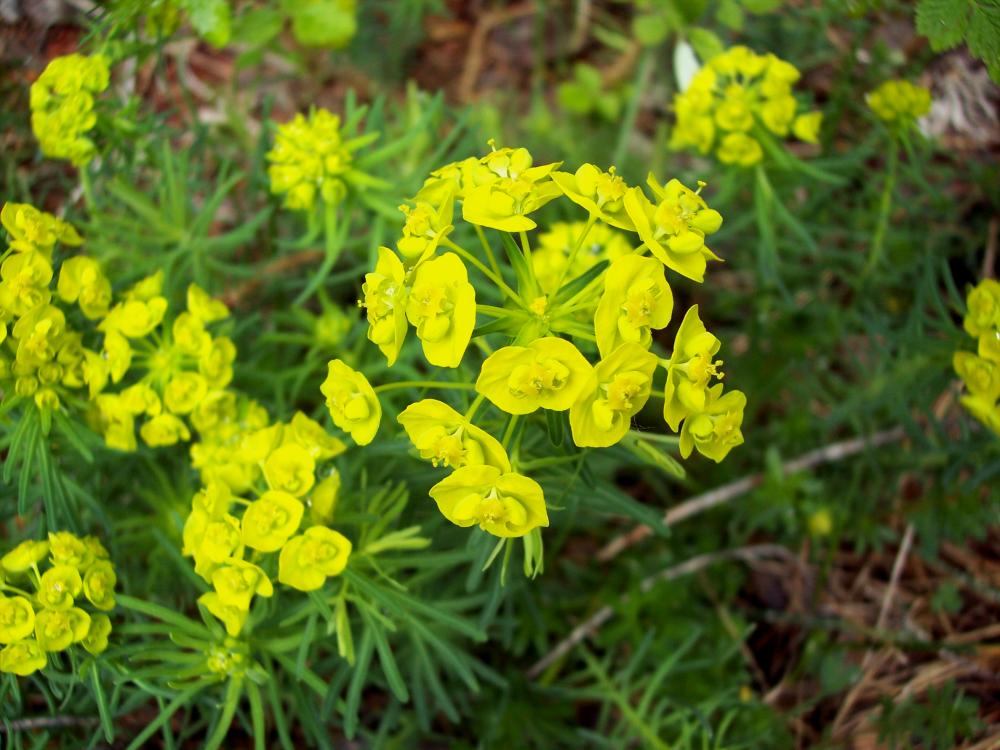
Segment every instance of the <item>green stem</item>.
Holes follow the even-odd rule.
[[[591,214],[585,226],[561,271],[553,288],[557,290],[561,287],[567,271],[572,268],[575,262],[584,241],[594,225],[597,219],[596,214]]]
[[[522,308],[527,309],[524,302],[516,292],[507,285],[499,275],[495,274],[488,268],[477,258],[468,251],[453,242],[449,238],[444,238],[441,243],[450,249],[454,251],[471,263],[478,269],[499,288],[504,295],[513,300]]]
[[[634,128],[638,115],[640,104],[653,68],[654,59],[653,48],[649,47],[643,53],[638,66],[633,91],[622,119],[617,142],[613,155],[612,164],[621,168],[627,153],[629,138]]]
[[[485,399],[485,395],[480,393],[473,402],[465,413],[464,418],[467,421],[471,421],[474,416]]]
[[[521,316],[520,312],[510,310],[510,309],[501,307],[481,304],[476,305],[477,312],[493,317],[499,318],[506,317],[516,314]]]
[[[865,268],[864,275],[866,276],[880,265],[883,256],[885,235],[887,230],[891,212],[893,195],[897,179],[899,160],[899,145],[893,140],[888,159],[886,179],[882,191],[878,218],[868,261]]]
[[[377,393],[393,390],[407,388],[433,388],[463,390],[473,390],[476,386],[471,383],[460,383],[439,381],[421,380],[413,381],[400,381],[376,386],[373,390]]]
[[[92,213],[95,209],[95,203],[92,184],[88,167],[85,165],[79,169],[81,186],[85,204],[88,212]]]
[[[501,442],[505,450],[507,450],[519,419],[518,415],[512,415],[504,434]]]
[[[489,262],[496,275],[502,277],[502,273],[499,265],[493,252],[490,244],[481,226],[477,225],[473,225],[486,254]]]

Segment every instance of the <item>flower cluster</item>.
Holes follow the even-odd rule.
[[[455,369],[471,358],[467,354],[479,312],[497,319],[489,327],[509,337],[498,350],[483,341],[488,356],[478,364],[475,392],[511,419],[503,443],[471,421],[479,401],[464,415],[439,399],[423,399],[407,407],[397,418],[421,457],[454,472],[429,491],[444,516],[459,526],[478,526],[499,537],[522,536],[549,521],[539,483],[517,471],[517,450],[507,453],[516,420],[543,410],[568,413],[573,442],[580,447],[608,447],[622,440],[651,395],[657,370],[666,369],[664,418],[680,435],[680,451],[685,458],[695,449],[717,462],[743,440],[740,429],[746,398],[738,391],[722,393],[718,339],[706,330],[695,306],[684,316],[669,360],[652,353],[653,332],[670,324],[674,298],[664,268],[701,283],[709,260],[719,259],[706,245],[706,237],[719,229],[722,219],[699,194],[674,179],[662,186],[650,175],[648,189],[630,186],[614,172],[586,163],[574,173],[559,171],[559,164],[536,165],[526,148],[495,148],[482,158],[470,158],[434,171],[404,211],[405,223],[397,251],[381,247],[375,269],[364,278],[362,306],[367,310],[368,335],[393,365],[412,326],[429,365]],[[334,421],[361,445],[373,439],[382,411],[376,393],[364,376],[335,359],[322,389]],[[559,197],[588,212],[587,222],[557,224],[541,235],[541,248],[532,253],[527,232],[539,226],[531,214]],[[477,256],[452,241],[452,219],[459,202],[463,221],[475,227],[486,255]],[[476,304],[480,291],[469,282],[467,261],[490,281],[506,306]],[[510,287],[483,229],[499,230],[520,292]],[[626,231],[638,236],[638,245],[629,242]]]
[[[369,178],[354,167],[354,152],[371,141],[370,135],[345,140],[340,118],[327,110],[319,108],[311,110],[307,118],[298,113],[291,121],[278,126],[274,146],[267,154],[272,193],[284,195],[284,205],[290,209],[308,211],[314,207],[317,197],[326,205],[336,205],[344,200],[349,186],[362,184]]]
[[[112,626],[107,613],[115,607],[116,574],[107,552],[98,540],[91,536],[80,538],[68,532],[49,533],[47,541],[24,541],[0,559],[0,672],[26,676],[46,667],[49,653],[64,652],[77,643],[94,656],[106,650]]]
[[[977,340],[977,354],[963,350],[956,352],[953,359],[954,369],[964,383],[967,393],[961,397],[961,402],[972,415],[1000,436],[1000,352],[1000,283],[992,279],[984,279],[967,295],[967,312],[963,322],[964,330]]]
[[[83,166],[95,156],[96,148],[93,141],[85,135],[95,126],[97,119],[94,109],[94,96],[109,86],[109,60],[102,54],[87,56],[74,53],[53,59],[30,88],[31,124],[43,154],[53,158],[69,160],[74,166]]]
[[[868,94],[866,98],[868,105],[878,118],[890,127],[905,131],[914,126],[917,119],[927,114],[931,108],[931,95],[929,90],[904,80],[891,80],[884,83]]]
[[[694,76],[685,90],[675,96],[674,104],[677,120],[669,145],[674,149],[694,148],[704,154],[714,150],[721,163],[751,166],[763,160],[762,142],[774,136],[785,138],[791,134],[804,142],[817,143],[822,114],[818,111],[802,112],[792,93],[792,87],[801,73],[791,64],[771,54],[760,55],[743,46],[735,46],[711,58]]]
[[[203,458],[201,466],[204,487],[194,496],[183,534],[183,553],[193,558],[196,572],[214,587],[198,601],[223,624],[231,637],[240,634],[246,622],[254,596],[272,597],[275,581],[300,591],[318,590],[328,577],[339,575],[345,568],[353,545],[344,535],[330,528],[341,484],[340,475],[328,462],[345,450],[345,445],[301,412],[286,423],[267,424],[267,414],[253,403],[239,404],[225,397],[217,411],[219,419],[205,430],[204,443],[192,447],[192,454]],[[226,456],[240,457],[231,462]]]
[[[76,305],[86,320],[95,321],[108,313],[111,299],[111,287],[96,261],[84,256],[74,256],[62,262],[54,290],[51,283],[56,279],[52,258],[56,244],[79,246],[83,240],[70,224],[27,204],[6,203],[0,211],[0,219],[9,236],[9,245],[0,269],[0,343],[6,344],[6,351],[0,353],[0,386],[5,398],[32,398],[39,409],[57,410],[74,392],[89,389],[92,396],[103,387],[101,355],[83,346],[83,332],[72,327],[67,319],[68,305]]]
[[[147,445],[154,447],[171,445],[191,438],[186,416],[196,425],[201,418],[211,420],[209,412],[222,396],[232,377],[236,348],[228,337],[210,335],[207,326],[228,316],[228,309],[195,284],[188,286],[185,311],[177,315],[169,326],[164,323],[169,304],[162,292],[163,274],[159,272],[139,281],[123,294],[123,299],[111,308],[98,327],[104,336],[102,365],[105,377],[118,384],[130,372],[134,382],[115,393],[107,392],[96,395],[97,424],[109,446],[126,451],[136,450],[135,421],[142,418],[139,434]]]

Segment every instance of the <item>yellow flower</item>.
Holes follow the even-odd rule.
[[[529,414],[540,408],[561,411],[569,409],[586,386],[592,370],[591,366],[571,342],[557,337],[543,337],[526,346],[507,346],[490,355],[483,364],[475,389],[500,409],[512,415]]]
[[[162,269],[139,280],[129,289],[125,292],[123,296],[126,301],[139,301],[148,302],[162,296],[164,274]]]
[[[311,511],[311,517],[314,523],[328,525],[333,521],[341,484],[340,474],[336,469],[332,469],[330,475],[319,481],[311,494],[309,500]]]
[[[120,401],[124,409],[134,416],[142,415],[155,416],[162,412],[162,405],[158,394],[148,385],[144,383],[138,383],[124,389],[120,394]]]
[[[171,330],[174,346],[188,356],[197,357],[211,346],[212,337],[205,329],[202,321],[190,312],[183,312],[174,319]]]
[[[703,455],[718,463],[722,461],[732,448],[742,444],[744,440],[740,428],[746,403],[746,396],[741,391],[732,391],[723,395],[723,386],[719,384],[709,389],[704,411],[685,419],[681,432],[679,446],[682,457],[687,458],[695,447]]]
[[[25,639],[11,644],[0,650],[0,672],[15,674],[19,676],[27,676],[33,674],[36,670],[44,669],[47,664],[47,656],[35,639]]]
[[[200,354],[198,365],[199,373],[204,376],[211,388],[218,389],[224,388],[231,382],[233,375],[232,365],[236,356],[236,347],[229,338],[220,336],[212,339],[207,349]]]
[[[930,91],[923,87],[914,85],[904,80],[891,80],[882,84],[867,95],[867,103],[874,113],[882,120],[892,126],[906,128],[911,127],[917,119],[925,115],[930,111],[932,102]]]
[[[47,541],[27,540],[19,544],[0,559],[0,566],[7,574],[14,574],[23,573],[45,558],[49,551],[49,545]]]
[[[614,260],[606,273],[604,291],[596,309],[594,322],[597,345],[602,356],[608,356],[623,343],[627,342],[640,344],[644,348],[649,348],[651,341],[651,330],[663,328],[669,323],[673,308],[673,299],[671,289],[664,276],[663,267],[657,259],[631,255]]]
[[[804,142],[813,144],[818,143],[820,127],[822,123],[823,114],[819,111],[815,111],[798,115],[795,119],[792,126],[792,131],[796,138]]]
[[[212,582],[221,602],[226,605],[245,611],[249,609],[251,600],[254,595],[269,597],[273,595],[273,586],[270,580],[261,568],[251,563],[241,560],[230,558],[226,563],[212,574]]]
[[[338,358],[328,363],[328,375],[320,390],[326,398],[326,403],[335,424],[341,429],[349,433],[354,441],[359,445],[365,445],[371,442],[377,432],[382,413],[381,406],[373,389],[363,374],[350,368]]]
[[[400,254],[413,266],[429,258],[435,253],[440,241],[450,233],[453,228],[452,223],[454,203],[454,193],[449,193],[438,205],[416,200],[413,208],[405,204],[398,207],[406,216],[402,238],[396,243]]]
[[[963,328],[970,336],[977,337],[987,334],[993,334],[1000,329],[1000,282],[992,279],[984,279],[969,292],[966,299],[967,311],[963,321]]]
[[[53,59],[30,88],[30,99],[32,128],[44,154],[53,158],[66,159],[76,166],[83,166],[96,155],[96,147],[84,134],[93,128],[97,120],[94,107],[93,95],[107,88],[109,81],[109,60],[102,54],[86,56],[75,53]]]
[[[374,271],[365,275],[365,281],[362,287],[364,298],[362,305],[365,309],[369,326],[367,337],[378,346],[387,359],[389,366],[394,364],[404,341],[407,329],[406,304],[408,290],[405,284],[406,271],[402,263],[393,251],[385,247],[380,247],[378,253],[378,260]]]
[[[179,441],[186,441],[190,439],[190,432],[185,423],[173,414],[160,414],[146,421],[140,428],[140,435],[146,444],[152,447],[161,447],[175,444]]]
[[[65,315],[58,309],[47,304],[34,309],[20,318],[13,328],[13,336],[18,340],[16,362],[23,367],[38,367],[53,359],[62,343],[62,338],[66,330]]]
[[[433,399],[424,399],[409,406],[399,415],[398,420],[423,459],[431,461],[434,466],[457,468],[468,465],[490,465],[508,473],[511,469],[506,452],[500,442],[443,402]]]
[[[790,95],[782,95],[764,101],[760,108],[760,116],[767,129],[782,137],[787,136],[790,128],[795,119],[797,104],[794,98]]]
[[[74,228],[68,223],[29,204],[6,202],[0,210],[0,222],[11,236],[10,247],[16,252],[25,252],[35,250],[43,252],[50,258],[53,246],[58,242],[68,245],[75,246],[82,244],[83,240]]]
[[[1000,364],[978,356],[969,352],[959,351],[954,354],[953,365],[956,372],[963,381],[971,394],[988,403],[995,402],[1000,396]]]
[[[303,503],[292,495],[281,491],[271,490],[262,494],[260,498],[247,506],[242,519],[242,537],[247,546],[263,552],[278,551],[299,527],[304,511]]]
[[[52,296],[48,287],[53,274],[51,265],[41,253],[32,250],[10,256],[0,264],[0,308],[7,310],[15,316],[22,316],[37,308],[47,304]]]
[[[97,608],[103,610],[111,610],[115,605],[114,590],[117,579],[112,565],[106,561],[101,561],[90,566],[83,579],[83,592],[87,599]]]
[[[79,301],[80,309],[88,319],[96,319],[106,315],[110,307],[112,292],[110,282],[103,274],[97,261],[83,256],[76,256],[65,261],[61,266],[57,289],[60,299],[70,303]]]
[[[681,422],[686,416],[704,411],[706,405],[710,382],[713,377],[721,378],[721,360],[712,360],[722,346],[719,339],[707,331],[699,316],[698,305],[690,307],[682,321],[675,337],[673,350],[667,366],[667,377],[664,395],[664,419],[673,431],[677,431]]]
[[[532,166],[533,160],[526,148],[495,149],[481,159],[480,164],[486,169],[475,175],[475,186],[466,190],[463,200],[463,219],[470,223],[509,232],[529,231],[538,225],[528,215],[562,194],[559,187],[549,179],[551,173],[559,164]]]
[[[983,424],[989,429],[1000,436],[1000,404],[989,400],[980,395],[965,395],[960,398],[960,402],[969,412],[972,416]]]
[[[757,140],[743,133],[730,133],[722,138],[717,153],[719,160],[726,164],[734,164],[746,167],[753,166],[762,160],[763,156],[762,148]]]
[[[188,414],[204,399],[208,392],[209,388],[205,378],[197,373],[183,371],[172,374],[163,391],[163,404],[167,409],[175,414]]]
[[[35,613],[29,600],[21,596],[7,597],[0,596],[0,644],[9,644],[30,636],[34,629]]]
[[[235,637],[241,632],[247,618],[248,610],[223,603],[218,594],[213,591],[201,595],[197,601],[202,605],[214,616],[223,623],[228,635]]]
[[[82,588],[82,581],[79,571],[74,566],[57,564],[52,567],[41,576],[38,586],[37,599],[45,608],[52,610],[64,610],[72,607],[75,597],[80,595]]]
[[[90,625],[86,636],[81,642],[82,647],[91,654],[96,656],[104,652],[108,645],[108,638],[112,629],[110,618],[104,614],[99,613],[91,616]]]
[[[127,339],[120,333],[116,331],[108,331],[105,336],[103,346],[103,354],[108,366],[109,375],[113,383],[117,383],[122,379],[130,367],[132,358],[132,349]]]
[[[344,535],[323,526],[313,526],[306,529],[303,533],[289,540],[282,549],[279,558],[279,582],[301,591],[312,591],[321,588],[327,577],[339,575],[346,568],[352,549],[352,544]]]
[[[100,331],[111,332],[118,332],[128,338],[141,338],[152,332],[162,321],[168,306],[167,301],[164,297],[156,296],[147,300],[133,299],[118,303],[110,310],[105,318],[98,327]]]
[[[447,253],[439,257],[422,263],[417,269],[407,300],[406,315],[421,340],[425,356],[430,364],[440,367],[458,367],[469,343],[476,322],[476,305],[474,288],[468,281],[467,269],[455,253]]]
[[[430,489],[430,493],[442,514],[451,522],[462,527],[477,526],[498,537],[522,537],[536,527],[548,527],[548,518],[542,489],[534,480],[516,473],[504,473],[495,466],[463,466]]]
[[[192,283],[187,289],[186,298],[187,310],[198,321],[205,325],[227,318],[230,311],[222,301],[214,299],[204,290],[196,284]]]
[[[82,641],[87,635],[90,628],[91,620],[90,615],[81,609],[75,607],[63,610],[44,609],[36,614],[35,621],[35,637],[40,647],[46,651],[51,652],[63,651],[75,643]]]
[[[326,460],[337,456],[345,451],[346,447],[342,441],[326,432],[321,425],[301,412],[296,412],[283,433],[283,443],[291,442],[301,447],[317,462]]]
[[[634,230],[634,223],[625,210],[623,201],[628,185],[615,172],[612,166],[608,172],[602,172],[594,164],[583,164],[574,174],[556,171],[551,174],[552,180],[568,198],[588,211],[591,216],[619,229]]]
[[[657,366],[657,357],[637,343],[623,343],[595,366],[590,382],[579,399],[570,409],[570,422],[574,444],[581,447],[607,447],[615,444],[623,438],[629,429],[632,418],[642,409],[649,397],[653,374]]]
[[[631,188],[625,198],[625,207],[635,224],[637,233],[655,257],[668,267],[686,277],[699,282],[703,280],[707,259],[720,259],[705,246],[705,236],[718,231],[723,219],[717,211],[710,209],[698,192],[692,191],[673,178],[662,188],[650,174],[647,182],[659,203],[653,205],[639,187]]]

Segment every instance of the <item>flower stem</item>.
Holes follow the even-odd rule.
[[[881,262],[884,249],[884,240],[891,212],[892,200],[897,178],[899,161],[899,145],[893,140],[892,147],[889,153],[886,178],[881,196],[879,213],[868,261],[865,268],[864,275],[866,276],[872,271],[876,269]]]
[[[499,265],[493,252],[490,244],[481,226],[477,225],[473,225],[489,261],[490,265],[498,277],[499,276],[503,276]]]
[[[399,381],[376,386],[373,390],[377,393],[393,390],[407,388],[434,388],[460,390],[473,390],[476,386],[471,383],[462,383],[441,381],[419,380],[412,381]]]
[[[484,264],[477,258],[468,251],[453,242],[449,238],[444,238],[441,243],[457,253],[477,268],[501,290],[501,292],[514,301],[523,309],[527,309],[526,304],[515,291],[508,286],[499,275],[495,274]]]
[[[561,286],[568,270],[573,267],[580,250],[587,236],[596,222],[597,218],[596,214],[591,214],[585,226],[569,256],[560,273],[556,283],[553,288],[558,290]]]

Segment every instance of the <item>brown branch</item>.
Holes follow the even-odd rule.
[[[779,545],[763,544],[712,553],[703,554],[644,578],[640,584],[640,590],[646,594],[657,582],[670,581],[694,573],[720,561],[737,560],[748,562],[767,557],[796,560],[795,556],[785,548]],[[595,634],[614,614],[614,607],[606,604],[573,629],[570,633],[542,658],[529,668],[526,674],[531,679],[535,679],[550,666],[570,652],[573,648],[587,638]],[[620,603],[624,603],[629,599],[627,594],[620,599]]]
[[[1000,217],[992,217],[988,225],[986,248],[982,266],[981,278],[995,278],[995,268],[998,246],[998,234],[1000,234]]]
[[[483,62],[483,48],[489,35],[493,29],[505,23],[535,13],[537,9],[534,2],[526,2],[515,6],[493,10],[485,13],[480,17],[476,26],[472,33],[461,78],[458,87],[458,96],[461,102],[472,101],[475,87]]]
[[[804,471],[826,463],[839,461],[868,449],[899,441],[906,435],[900,426],[868,437],[861,437],[834,443],[804,454],[783,464],[782,471],[785,476]],[[669,509],[664,516],[664,524],[669,526],[741,496],[762,484],[766,475],[757,473],[699,495]],[[641,541],[652,534],[652,528],[646,525],[638,525],[629,532],[613,539],[598,552],[597,559],[602,562],[607,562],[629,547]]]

